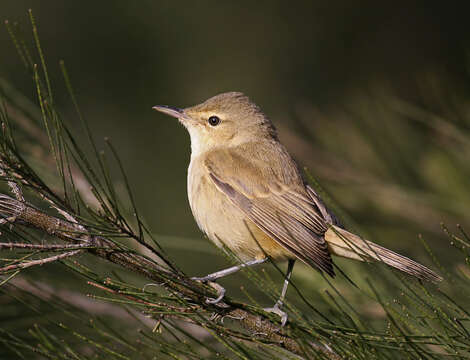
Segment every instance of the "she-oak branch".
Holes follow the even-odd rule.
[[[0,269],[0,273],[4,273],[35,265],[39,265],[76,255],[86,250],[95,255],[144,276],[150,280],[158,283],[172,293],[189,300],[194,306],[192,311],[197,312],[202,310],[214,313],[213,319],[229,318],[239,321],[240,325],[250,332],[256,334],[261,342],[274,344],[300,355],[304,353],[299,344],[278,325],[260,312],[241,303],[234,302],[228,299],[215,305],[205,303],[207,296],[212,296],[210,288],[165,268],[144,256],[126,251],[111,240],[88,234],[82,225],[51,216],[29,204],[4,194],[0,194],[0,215],[5,219],[9,219],[7,226],[22,225],[35,228],[61,240],[74,244],[78,248],[72,249],[66,245],[62,248],[67,252],[44,259],[28,262],[26,266],[22,263]],[[319,351],[329,353],[329,357],[333,355],[326,347],[315,344],[311,344]],[[18,248],[9,242],[2,248]],[[198,321],[181,316],[181,320],[196,322]],[[220,329],[220,325],[214,323],[214,329]],[[52,249],[49,245],[44,245],[43,249]]]

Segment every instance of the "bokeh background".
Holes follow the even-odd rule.
[[[417,235],[422,234],[442,264],[452,270],[464,261],[454,251],[441,227],[441,221],[453,229],[458,222],[470,230],[470,122],[468,40],[470,36],[466,2],[418,1],[394,2],[360,1],[138,1],[34,1],[16,0],[0,2],[0,18],[21,24],[28,44],[34,47],[26,9],[33,8],[59,107],[68,124],[81,136],[77,118],[60,73],[59,60],[65,60],[83,115],[88,119],[100,147],[104,136],[110,137],[117,148],[127,171],[141,214],[168,252],[185,271],[192,275],[201,275],[227,265],[227,261],[201,235],[191,215],[186,196],[186,171],[190,154],[189,136],[177,122],[151,110],[152,105],[165,104],[183,107],[198,103],[213,95],[227,91],[243,91],[259,104],[277,126],[282,140],[302,165],[308,168],[346,224],[379,243],[433,266]],[[25,71],[7,32],[4,28],[0,33],[0,76],[33,101],[35,94],[30,75]],[[326,285],[319,275],[300,265],[293,278],[305,286],[322,288]],[[367,267],[341,262],[357,281],[366,277]],[[224,283],[236,295],[242,278],[237,275]],[[46,278],[48,268],[38,271]]]

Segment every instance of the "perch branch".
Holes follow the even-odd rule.
[[[10,218],[14,223],[23,224],[43,231],[49,235],[76,245],[89,246],[88,251],[93,254],[144,276],[160,284],[172,293],[176,293],[187,299],[201,311],[215,312],[220,318],[227,317],[238,320],[241,326],[253,334],[259,334],[263,341],[275,344],[299,355],[303,354],[301,347],[293,338],[286,334],[285,330],[264,315],[250,309],[245,305],[228,299],[216,305],[205,304],[206,297],[213,296],[211,288],[203,284],[193,281],[179,273],[171,271],[141,255],[129,252],[119,246],[111,240],[88,233],[83,225],[57,218],[47,214],[31,205],[0,193],[0,214],[5,218]],[[76,255],[84,250],[78,249],[46,259],[42,259],[42,263],[48,262]],[[11,266],[28,267],[41,264],[40,260]],[[328,356],[337,356],[322,346],[320,351],[328,352]],[[9,267],[0,269],[0,273],[13,269]],[[298,329],[302,329],[300,325],[294,325]]]

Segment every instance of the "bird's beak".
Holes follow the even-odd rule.
[[[158,106],[153,106],[152,109],[153,109],[171,116],[181,120],[187,120],[188,116],[185,114],[183,109],[181,109],[164,105],[156,105]]]

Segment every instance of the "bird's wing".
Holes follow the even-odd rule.
[[[295,163],[283,148],[277,150],[275,160],[267,148],[254,144],[250,150],[249,145],[212,151],[206,156],[204,163],[214,184],[222,192],[254,223],[282,246],[291,252],[298,258],[311,266],[334,276],[333,265],[328,248],[323,236],[328,226],[315,202],[307,192]],[[246,154],[250,154],[249,159]]]
[[[330,211],[323,202],[319,195],[317,193],[310,185],[306,185],[305,187],[307,192],[310,197],[314,202],[317,208],[320,212],[327,223],[333,225],[340,226],[338,227],[343,228],[343,225],[333,212]]]

